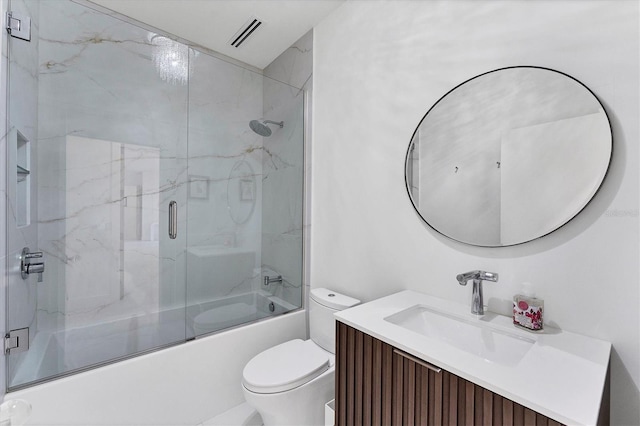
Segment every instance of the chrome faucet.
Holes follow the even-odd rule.
[[[34,262],[30,259],[39,258],[43,258],[43,252],[31,252],[28,247],[24,247],[20,256],[20,265],[21,277],[24,281],[28,278],[29,274],[38,274],[38,282],[43,282],[43,273],[45,269],[45,265],[44,262]]]
[[[282,275],[277,275],[279,276],[272,277],[268,276],[264,276],[263,281],[264,286],[268,286],[272,283],[277,283],[282,284],[283,280]]]
[[[478,315],[484,315],[484,310],[483,297],[482,280],[496,282],[498,281],[498,274],[490,272],[477,270],[473,271],[457,275],[457,279],[460,285],[466,286],[469,280],[473,280],[472,298],[471,305],[471,313]]]

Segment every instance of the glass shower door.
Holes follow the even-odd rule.
[[[303,273],[303,245],[304,127],[303,113],[304,91],[208,55],[191,52],[192,71],[189,87],[189,166],[187,273],[187,338],[200,336],[295,310],[302,306]],[[252,128],[258,120],[271,120],[271,132],[256,133]]]
[[[11,8],[32,15],[32,41],[9,38],[9,123],[12,135],[9,148],[9,207],[8,239],[9,249],[8,323],[11,330],[28,328],[30,349],[9,355],[8,385],[11,389],[185,340],[185,248],[186,244],[188,51],[185,46],[70,1],[47,2],[26,0],[12,0]],[[44,263],[44,273],[22,276],[18,266],[23,247],[44,256],[24,261],[28,263]]]

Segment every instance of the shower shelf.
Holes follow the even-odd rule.
[[[17,170],[18,182],[24,181],[28,175],[30,175],[31,172],[23,167],[19,165],[17,165]]]

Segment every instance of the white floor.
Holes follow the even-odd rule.
[[[259,414],[250,406],[245,402],[217,416],[202,423],[197,426],[262,426],[262,420]]]

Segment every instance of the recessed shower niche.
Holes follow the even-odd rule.
[[[15,137],[16,167],[16,220],[17,226],[26,226],[30,224],[30,187],[31,183],[30,160],[30,154],[31,142],[17,129],[14,133]]]

